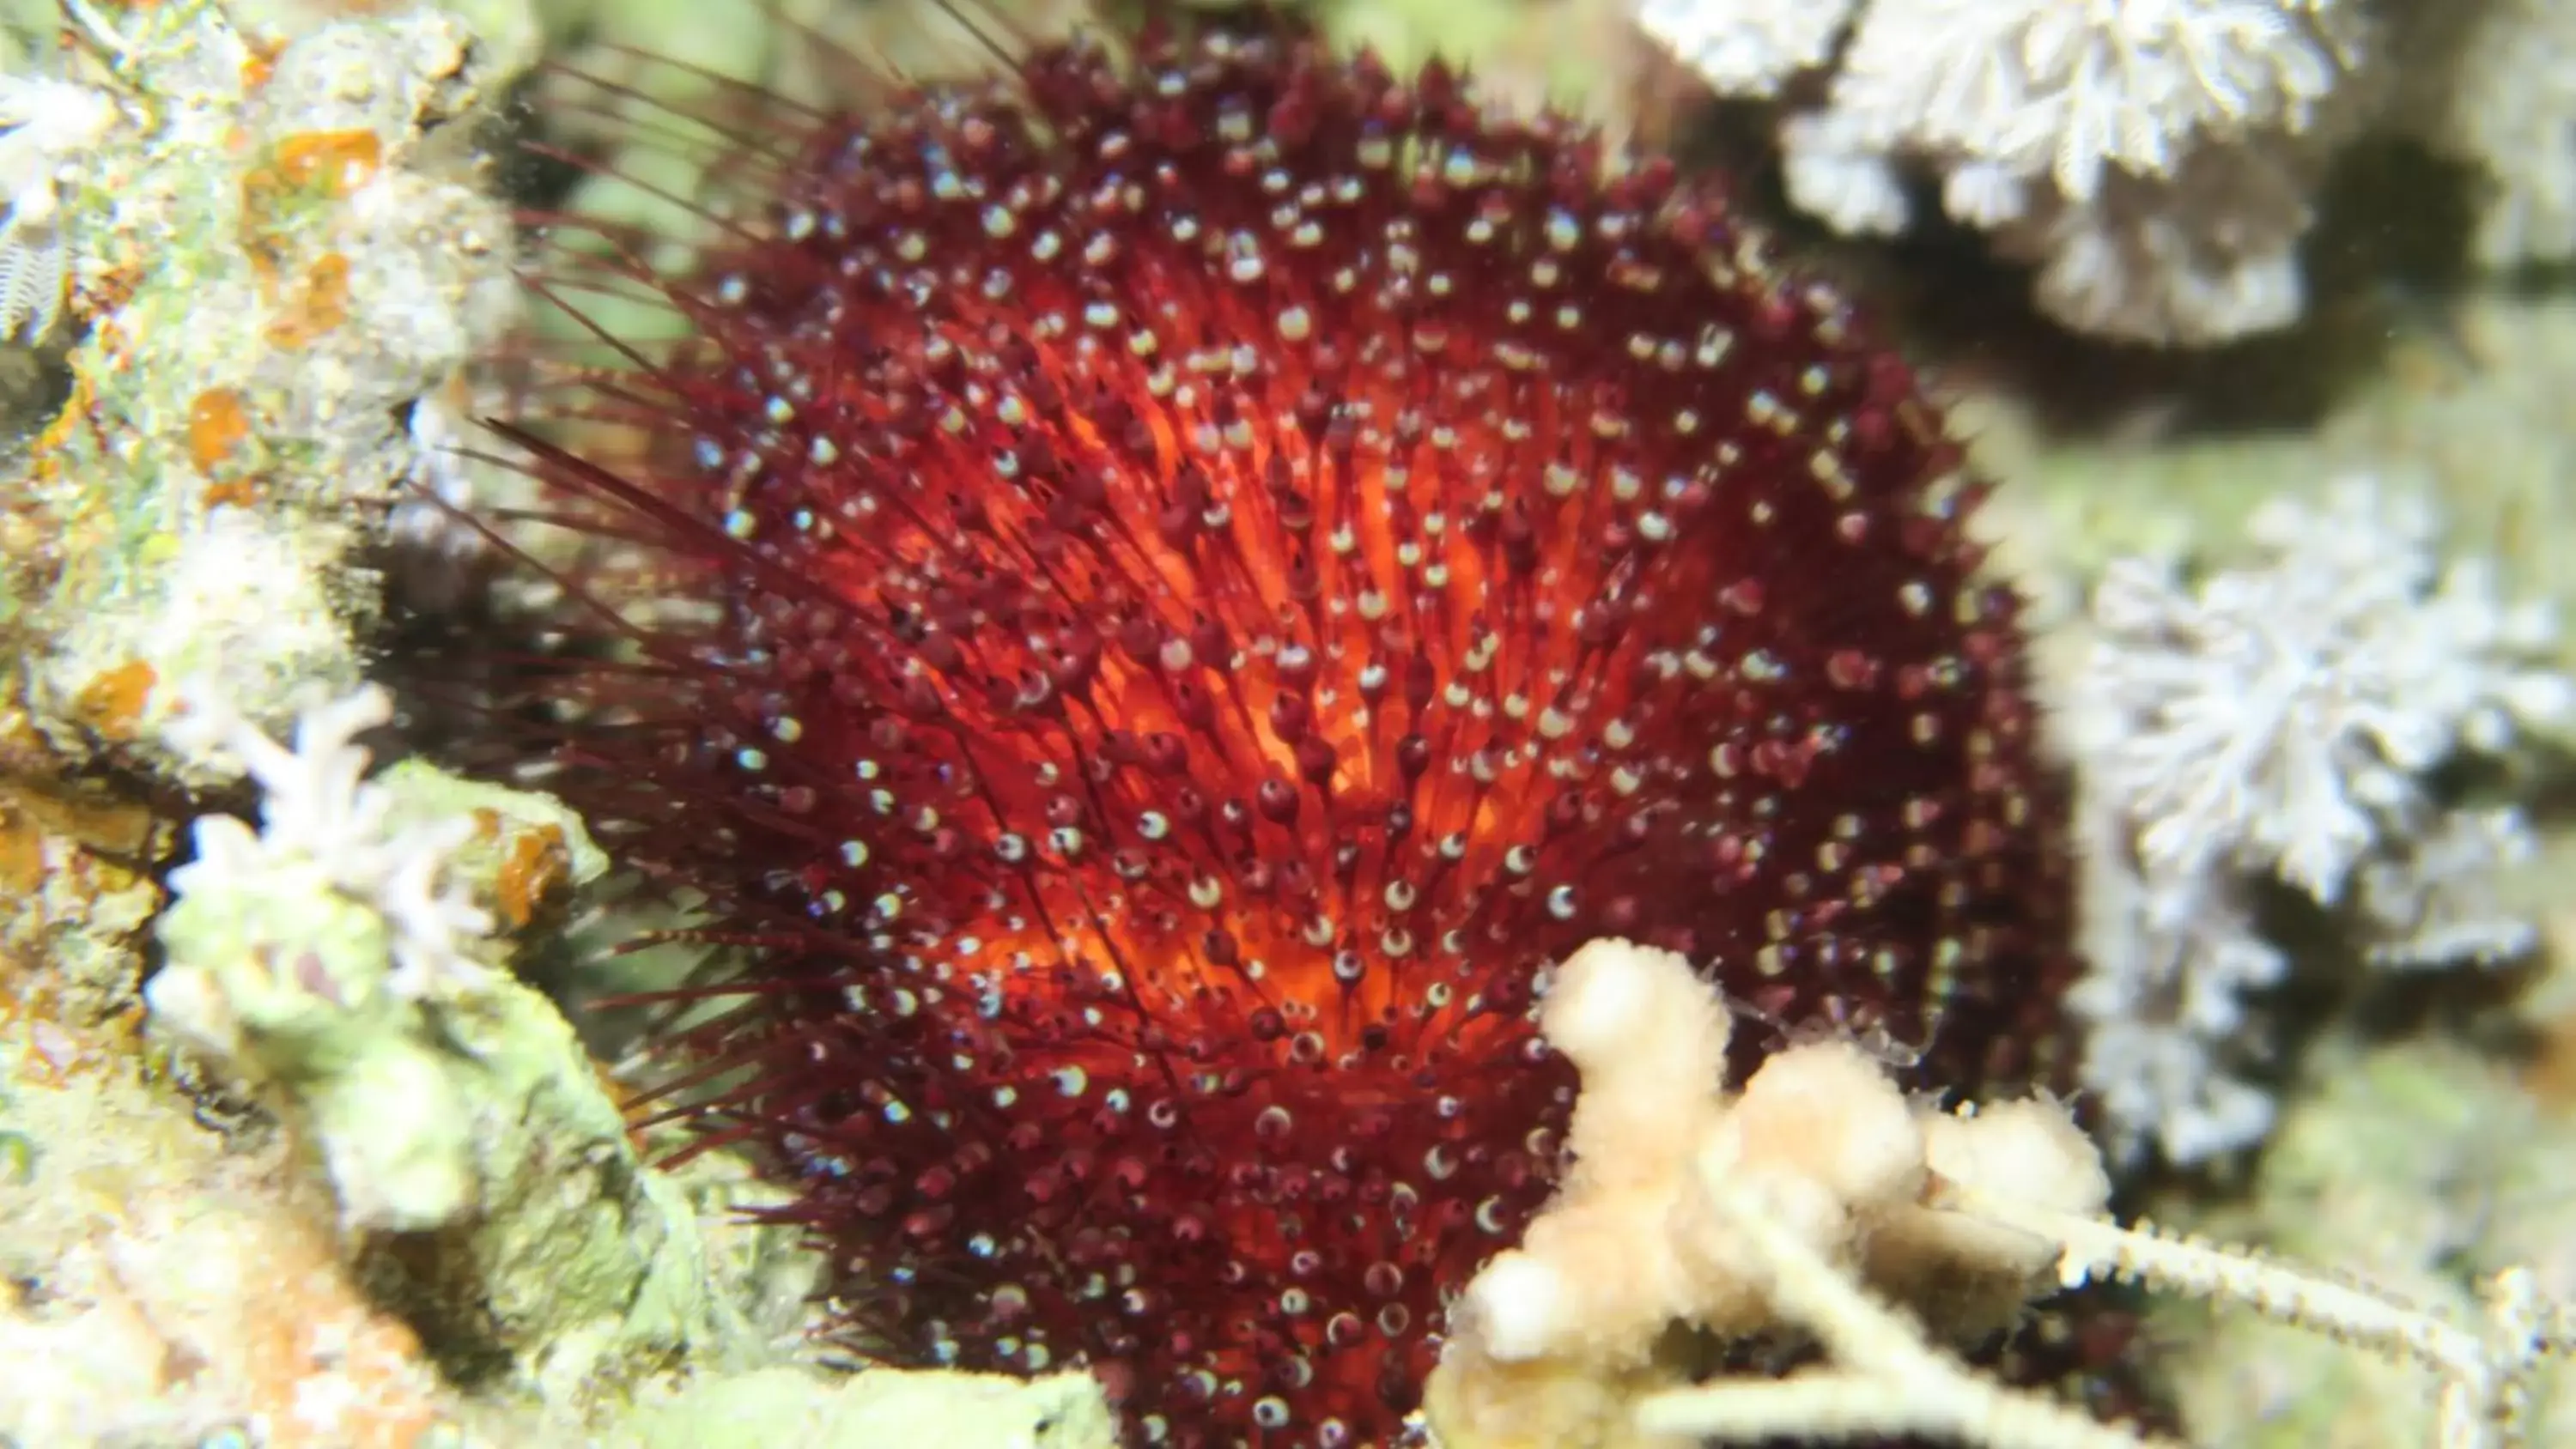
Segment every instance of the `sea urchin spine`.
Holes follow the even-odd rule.
[[[709,895],[716,918],[760,947],[728,1014],[693,1038],[733,1078],[709,1111],[803,1194],[788,1213],[834,1251],[852,1341],[903,1360],[1030,1371],[1085,1363],[1113,1383],[1138,1443],[1345,1446],[1391,1442],[1436,1354],[1443,1298],[1514,1234],[1557,1179],[1572,1076],[1537,1040],[1529,1008],[1551,962],[1605,933],[1680,951],[1780,1031],[1842,1030],[1910,1054],[1912,1085],[2004,1089],[2053,1073],[2067,934],[2057,803],[2041,782],[2010,599],[1978,581],[1962,522],[1978,492],[1904,364],[1864,339],[1841,299],[1775,269],[1756,234],[1662,163],[1614,164],[1582,129],[1485,111],[1438,67],[1407,81],[1266,23],[1254,33],[1037,46],[1003,76],[837,115],[773,105],[733,168],[759,200],[685,276],[656,278],[688,336],[583,389],[568,420],[639,443],[531,444],[550,483],[631,510],[659,600],[627,660],[573,667],[551,685],[580,702],[565,788],[641,864]],[[1739,1067],[1778,1044],[1741,1032]]]

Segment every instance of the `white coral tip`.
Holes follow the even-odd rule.
[[[1464,1310],[1486,1352],[1498,1361],[1519,1362],[1540,1358],[1550,1350],[1564,1326],[1567,1293],[1558,1272],[1536,1257],[1516,1250],[1503,1253],[1481,1270],[1466,1289]]]
[[[1550,1044],[1579,1064],[1616,1049],[1639,1029],[1650,1000],[1650,992],[1642,977],[1630,969],[1624,957],[1632,949],[1620,942],[1594,941],[1581,948],[1556,971],[1542,1009],[1542,1028]]]

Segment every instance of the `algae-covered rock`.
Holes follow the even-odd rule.
[[[2478,1280],[2511,1265],[2529,1266],[2543,1299],[2564,1302],[2576,1293],[2576,1239],[2567,1232],[2565,1204],[2576,1199],[2576,1118],[2538,1105],[2502,1063],[2455,1041],[2436,1039],[2364,1048],[2336,1042],[2311,1061],[2311,1089],[2295,1095],[2241,1205],[2194,1216],[2191,1227],[2341,1270],[2467,1325],[2479,1321]],[[2156,1310],[2150,1331],[2173,1348],[2165,1358],[2195,1442],[2255,1449],[2409,1449],[2437,1442],[2434,1379],[2429,1370],[2396,1367],[2314,1332],[2273,1325],[2249,1316],[2167,1302]],[[2530,1407],[2529,1444],[2563,1443],[2576,1436],[2576,1368],[2560,1364],[2540,1373]]]
[[[695,1205],[676,1180],[647,1169],[598,1073],[560,1012],[510,974],[505,920],[526,924],[550,896],[601,875],[607,862],[571,814],[549,799],[463,782],[417,764],[368,780],[357,736],[391,712],[380,691],[308,710],[290,753],[211,697],[191,703],[219,751],[242,757],[266,793],[261,831],[224,817],[198,822],[196,859],[171,876],[175,900],[157,924],[167,961],[145,989],[155,1024],[192,1046],[286,1117],[326,1170],[365,1283],[421,1331],[431,1352],[461,1378],[516,1381],[550,1402],[585,1403],[604,1389],[691,1355],[723,1363],[748,1346],[751,1327],[715,1287]]]
[[[12,277],[67,271],[69,307],[9,293],[39,321],[60,311],[70,385],[58,415],[0,461],[0,628],[41,734],[70,762],[105,756],[201,784],[214,777],[161,742],[178,682],[207,675],[272,728],[290,715],[295,689],[316,682],[344,691],[360,678],[359,648],[380,613],[374,557],[404,499],[457,464],[444,447],[464,402],[466,365],[490,352],[520,313],[510,213],[489,194],[473,134],[529,50],[505,54],[457,18],[432,8],[276,32],[214,0],[80,9],[79,45],[43,59],[54,104],[84,107],[81,125],[54,124],[41,160],[48,225],[0,233]]]
[[[1096,1381],[1077,1373],[1036,1379],[872,1369],[842,1378],[787,1366],[734,1375],[702,1377],[639,1394],[627,1419],[604,1434],[605,1449],[757,1449],[790,1444],[818,1449],[873,1449],[877,1446],[939,1445],[946,1449],[1115,1449],[1115,1424]]]

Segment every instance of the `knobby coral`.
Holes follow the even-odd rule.
[[[1934,1182],[1969,1184],[2068,1214],[2098,1214],[2110,1190],[2097,1156],[2062,1107],[2041,1097],[1955,1114],[1901,1092],[1884,1063],[1841,1040],[1795,1046],[1768,1060],[1736,1092],[1727,1090],[1730,1013],[1680,956],[1613,941],[1588,944],[1557,970],[1540,1014],[1546,1040],[1582,1073],[1582,1088],[1565,1142],[1574,1163],[1559,1192],[1515,1246],[1494,1257],[1466,1289],[1426,1407],[1448,1449],[1536,1449],[1565,1444],[1689,1445],[1704,1431],[1692,1424],[1651,1433],[1631,1428],[1641,1398],[1688,1383],[1681,1365],[1657,1353],[1667,1326],[1687,1322],[1729,1343],[1756,1342],[1787,1323],[1767,1279],[1780,1255],[1767,1233],[1940,1317],[1944,1340],[1971,1345],[2010,1327],[2042,1286],[2054,1255],[2042,1238],[1995,1231],[1929,1204]],[[1772,1432],[1811,1428],[1831,1417],[1813,1412]]]

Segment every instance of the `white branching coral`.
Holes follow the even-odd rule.
[[[1713,3],[1709,0],[1642,0],[1636,9],[1641,28],[1725,95],[1772,96],[1789,76],[1822,66],[1832,55],[1855,7],[1855,0],[1819,0],[1796,4]]]
[[[2486,1322],[2466,1325],[2359,1284],[2234,1249],[2118,1225],[2102,1215],[2108,1187],[2098,1155],[2058,1103],[2040,1099],[1946,1112],[1904,1097],[1880,1063],[1846,1043],[1792,1046],[1732,1093],[1723,1081],[1729,1012],[1679,956],[1603,940],[1567,960],[1542,1006],[1541,1029],[1583,1077],[1567,1144],[1573,1160],[1559,1197],[1470,1283],[1453,1311],[1452,1335],[1426,1392],[1425,1415],[1442,1449],[1685,1449],[1705,1443],[1835,1442],[1920,1437],[1998,1449],[2145,1449],[2155,1440],[1981,1376],[1953,1352],[2013,1323],[2031,1300],[2102,1277],[2230,1303],[2388,1357],[2430,1365],[2441,1379],[2441,1449],[2499,1449],[2522,1442],[2524,1397],[2539,1360],[2576,1351],[2576,1314],[2542,1301],[2532,1272],[2508,1269],[2489,1284]],[[1736,1343],[1814,1344],[1822,1361],[1782,1377],[1732,1373],[1699,1383],[1664,1350],[1675,1323]]]
[[[2083,1085],[2092,1097],[2113,1157],[2130,1162],[2150,1150],[2177,1164],[2204,1161],[2255,1143],[2270,1134],[2276,1111],[2272,1095],[2238,1074],[2262,1041],[2249,1001],[2287,976],[2288,957],[2257,930],[2245,878],[2213,872],[2182,877],[2139,868],[2127,818],[2086,800],[2085,957],[2092,969],[2068,992],[2067,1007],[2086,1027]]]
[[[180,898],[239,890],[247,883],[288,873],[341,897],[373,907],[389,926],[392,965],[384,987],[398,997],[421,998],[441,979],[479,979],[486,969],[474,961],[467,946],[492,932],[495,923],[464,888],[446,878],[449,859],[476,833],[475,820],[465,815],[395,826],[392,796],[366,779],[371,756],[357,738],[392,719],[391,697],[370,684],[301,714],[292,750],[269,738],[218,694],[202,686],[183,692],[184,711],[168,730],[177,748],[232,757],[263,790],[260,829],[228,814],[201,815],[193,826],[195,859],[171,873],[170,886]]]
[[[2409,71],[2425,78],[2409,83],[2408,121],[2430,146],[2482,169],[2485,182],[2475,247],[2481,259],[2496,266],[2576,258],[2576,9],[2558,0],[2485,0],[2476,4],[2425,0],[2421,40],[2410,37],[2409,51],[2427,59]]]
[[[1854,33],[1832,87],[1832,108],[1857,118],[1859,136],[1883,149],[1905,148],[1985,162],[2018,176],[2049,180],[2067,201],[2090,202],[2113,168],[2139,176],[2172,177],[2192,150],[2210,140],[2232,141],[2265,129],[2304,130],[2345,69],[2348,21],[2324,22],[2342,8],[2328,0],[1880,0]]]
[[[2421,500],[2357,477],[2335,485],[2318,505],[2277,500],[2248,524],[2254,559],[2192,582],[2170,565],[2127,560],[2109,567],[2093,598],[2093,654],[2066,701],[2067,740],[2083,780],[2091,972],[2069,1001],[2091,1024],[2086,1075],[2123,1156],[2151,1143],[2172,1161],[2196,1161],[2250,1144],[2269,1130],[2270,1102],[2229,1070],[2252,1043],[2245,998],[2280,979],[2286,961],[2254,928],[2248,890],[2274,879],[2329,907],[2347,907],[2369,957],[2396,966],[2501,960],[2529,948],[2531,927],[2497,908],[2487,890],[2499,869],[2529,854],[2528,833],[2516,811],[2453,807],[2428,787],[2433,770],[2463,756],[2504,754],[2524,730],[2561,730],[2576,718],[2576,683],[2545,664],[2556,631],[2546,608],[2505,601],[2484,560],[2440,561],[2433,511]]]
[[[1780,135],[1792,201],[1846,232],[1896,232],[1914,221],[1905,175],[1928,171],[1954,219],[1996,233],[1999,250],[2041,264],[2040,305],[2081,330],[2157,342],[2205,343],[2288,323],[2304,305],[2294,246],[2309,223],[2307,159],[2342,132],[2343,100],[2375,53],[2376,29],[2353,0],[1845,0],[1841,4],[1746,0],[1641,0],[1640,25],[1725,96],[1817,95],[1784,111]],[[1800,74],[1823,83],[1791,90]]]
[[[2320,508],[2285,499],[2265,505],[2247,527],[2260,559],[2185,587],[2170,568],[2133,560],[2113,564],[2098,587],[2093,614],[2102,634],[2082,719],[2104,736],[2079,746],[2084,763],[2141,824],[2139,850],[2153,868],[2196,872],[2225,854],[2334,903],[2357,862],[2378,843],[2422,829],[2433,809],[2419,781],[2429,769],[2465,749],[2494,754],[2510,744],[2517,726],[2560,724],[2576,709],[2576,685],[2540,663],[2556,636],[2546,607],[2506,605],[2483,559],[2440,564],[2430,505],[2359,476],[2336,485]]]
[[[2536,928],[2511,914],[2496,902],[2493,884],[2498,870],[2534,859],[2538,845],[2520,810],[2502,805],[2482,810],[2444,810],[2424,829],[2362,861],[2354,874],[2355,901],[2373,936],[2365,947],[2374,963],[2398,967],[2438,967],[2465,961],[2491,961],[2523,955],[2537,944]]]

